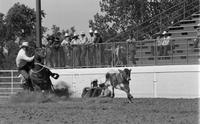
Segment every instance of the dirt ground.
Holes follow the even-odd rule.
[[[0,104],[0,124],[199,124],[199,99],[162,99],[142,98],[138,98],[134,99],[134,103],[128,103],[127,99],[123,98],[88,98],[84,99],[78,98],[68,98],[70,99],[54,100],[50,99],[42,100],[36,102],[32,101],[16,102],[11,102]]]

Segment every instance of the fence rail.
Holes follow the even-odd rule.
[[[69,46],[61,47],[57,49],[51,48],[47,48],[47,52],[46,65],[55,68],[74,68],[97,67],[110,67],[131,66],[158,65],[164,65],[169,64],[174,65],[195,64],[199,64],[199,60],[200,56],[199,53],[200,49],[197,47],[195,47],[195,43],[194,41],[195,37],[189,37],[181,38],[181,37],[175,39],[171,38],[168,44],[164,46],[162,45],[158,45],[158,40],[153,39],[149,40],[140,41],[134,42],[122,42],[106,43],[90,45],[83,45]]]
[[[10,95],[14,94],[18,91],[22,89],[20,86],[21,82],[18,80],[20,80],[19,77],[15,76],[19,73],[16,73],[19,71],[15,70],[0,70],[0,101],[2,101],[7,100],[4,98],[9,98]]]

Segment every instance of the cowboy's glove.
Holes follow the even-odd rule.
[[[58,79],[59,78],[59,74],[55,73],[53,73],[53,77],[54,79]]]

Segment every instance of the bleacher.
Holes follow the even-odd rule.
[[[152,46],[155,46],[155,40],[151,40],[141,41],[144,43],[137,43],[137,48],[136,57],[137,65],[157,65],[176,64],[199,64],[199,60],[200,56],[199,54],[200,48],[194,48],[194,39],[197,38],[197,32],[198,24],[200,24],[200,11],[196,13],[192,14],[190,19],[185,20],[181,20],[180,22],[173,26],[169,26],[167,29],[167,33],[171,38],[170,43],[171,41],[171,49],[172,47],[174,48],[169,51],[168,52],[168,56],[161,56],[155,55],[157,49],[154,48],[154,51],[152,51]]]

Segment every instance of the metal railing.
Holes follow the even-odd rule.
[[[195,37],[191,37],[183,38],[175,38],[175,39],[171,38],[169,44],[165,46],[159,46],[156,39],[152,39],[148,40],[133,42],[123,42],[107,43],[88,45],[81,45],[61,47],[57,49],[49,48],[47,55],[46,62],[47,66],[58,68],[74,68],[97,67],[110,67],[129,66],[160,65],[164,65],[171,64],[169,65],[188,64],[199,64],[198,60],[199,58],[199,48],[194,47],[195,43],[194,42]]]
[[[0,70],[0,96],[1,100],[3,98],[7,98],[12,94],[14,94],[23,88],[20,87],[21,83],[19,77],[16,75],[18,75],[18,71],[16,70]]]

